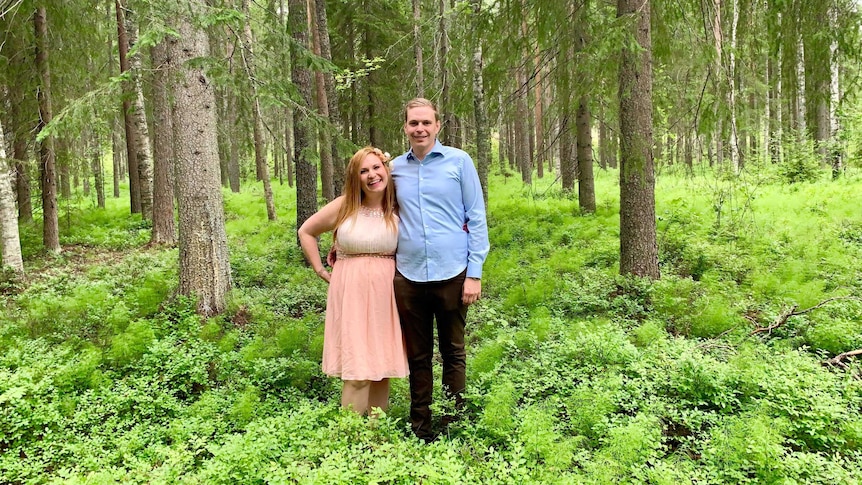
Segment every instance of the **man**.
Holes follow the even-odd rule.
[[[400,218],[394,289],[403,333],[406,343],[410,377],[411,405],[410,419],[413,432],[424,441],[433,441],[431,404],[433,387],[432,359],[434,346],[433,323],[436,317],[439,348],[443,361],[443,387],[447,397],[454,397],[457,408],[462,406],[466,371],[465,330],[467,307],[480,298],[482,267],[489,249],[485,209],[479,178],[471,157],[462,150],[442,145],[436,138],[441,126],[438,112],[431,101],[420,97],[408,102],[405,109],[404,131],[410,144],[410,150],[392,161],[392,177],[395,184]]]

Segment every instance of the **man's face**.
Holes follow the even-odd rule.
[[[404,130],[410,144],[414,152],[418,152],[424,155],[428,153],[435,144],[436,137],[440,129],[440,122],[436,120],[434,111],[431,107],[421,106],[408,109]]]

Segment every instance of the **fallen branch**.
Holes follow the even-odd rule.
[[[779,315],[772,324],[765,327],[758,327],[753,330],[750,335],[766,332],[769,333],[785,324],[790,317],[802,315],[810,312],[836,300],[844,300],[849,299],[860,300],[859,297],[850,295],[846,296],[840,296],[827,299],[807,309],[797,311],[798,305],[793,305],[789,308],[785,308]]]
[[[842,362],[845,358],[862,355],[862,349],[856,349],[856,350],[845,352],[840,354],[835,357],[824,362],[824,365],[836,365],[846,369],[848,365]]]

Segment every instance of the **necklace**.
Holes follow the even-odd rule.
[[[382,208],[371,208],[361,205],[359,211],[363,215],[373,217],[383,217],[384,213]]]

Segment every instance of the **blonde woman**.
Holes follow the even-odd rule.
[[[307,220],[298,231],[301,246],[306,258],[318,276],[329,283],[324,333],[323,372],[343,379],[342,406],[366,415],[374,408],[387,409],[389,396],[389,378],[399,378],[408,376],[407,358],[394,297],[393,282],[395,271],[394,257],[398,239],[398,220],[394,191],[387,156],[381,150],[368,146],[354,153],[347,167],[343,195],[330,202]],[[336,260],[331,275],[321,263],[317,237],[328,231],[335,231],[334,236],[338,249]]]

